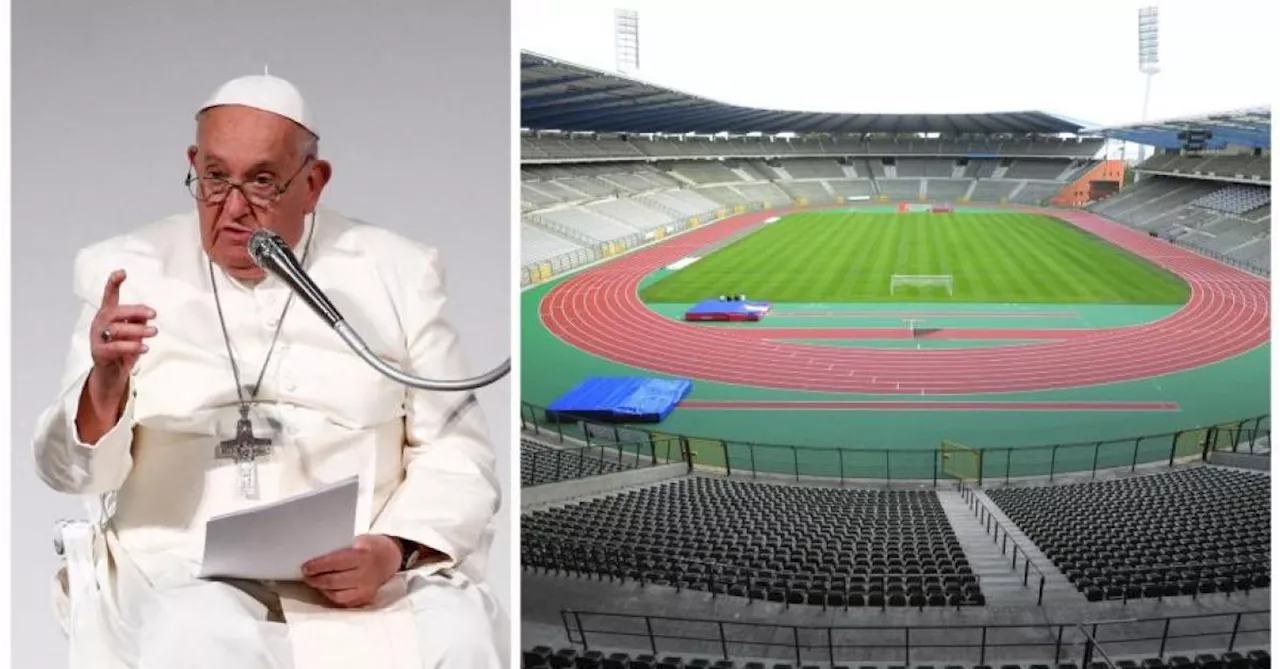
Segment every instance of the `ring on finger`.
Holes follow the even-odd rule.
[[[110,326],[104,327],[100,334],[100,338],[104,343],[108,343],[112,341],[113,335]]]

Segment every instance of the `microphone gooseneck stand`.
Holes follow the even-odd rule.
[[[510,372],[510,357],[497,367],[481,376],[458,380],[434,380],[413,376],[391,366],[374,352],[344,319],[334,306],[303,270],[297,259],[280,236],[268,229],[258,229],[252,235],[248,243],[249,254],[257,265],[281,279],[318,315],[333,328],[344,342],[360,357],[382,374],[404,385],[419,389],[443,391],[463,391],[477,389],[494,383]]]

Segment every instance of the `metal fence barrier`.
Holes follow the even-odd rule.
[[[665,464],[672,461],[683,461],[678,440],[662,440],[654,439],[635,443],[614,443],[598,442],[590,445],[566,447],[554,446],[530,447],[522,442],[521,455],[521,482],[522,488],[584,478],[604,474]]]
[[[1041,445],[972,448],[971,470],[957,473],[954,461],[943,457],[956,454],[941,448],[911,450],[853,447],[822,447],[759,443],[679,434],[633,425],[621,425],[581,419],[549,420],[545,408],[525,401],[521,405],[521,426],[526,432],[561,443],[632,443],[653,440],[677,441],[691,471],[755,477],[783,476],[798,481],[809,479],[864,485],[881,481],[888,486],[894,481],[948,482],[958,478],[979,486],[1026,477],[1054,477],[1066,474],[1089,474],[1126,467],[1132,471],[1142,464],[1166,462],[1170,467],[1183,459],[1207,460],[1210,451],[1236,452],[1270,436],[1269,414],[1207,426],[1165,433],[1106,440]]]
[[[807,626],[564,609],[560,612],[568,642],[584,649],[645,648],[653,655],[693,654],[724,659],[759,658],[793,661],[798,665],[876,662],[908,665],[927,662],[964,663],[990,666],[1003,661],[1036,661],[1056,666],[1078,656],[1082,668],[1097,660],[1115,666],[1110,658],[1126,655],[1164,658],[1167,654],[1194,649],[1204,653],[1220,647],[1225,652],[1247,647],[1269,648],[1269,609],[1226,613],[1187,615],[1113,621],[970,625],[875,625]]]

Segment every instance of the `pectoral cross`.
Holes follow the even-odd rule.
[[[233,459],[237,462],[238,474],[238,491],[245,499],[258,499],[258,489],[256,457],[269,455],[271,451],[271,442],[270,438],[256,437],[253,433],[252,425],[248,417],[249,406],[243,404],[240,408],[240,418],[237,423],[235,438],[220,442],[216,450],[215,459]]]

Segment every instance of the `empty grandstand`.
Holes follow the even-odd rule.
[[[822,113],[797,125],[785,125],[788,114],[760,111],[736,133],[697,133],[700,123],[730,123],[745,110],[527,52],[522,53],[522,79],[527,96],[522,115],[521,158],[522,259],[522,282],[530,283],[738,211],[872,201],[955,203],[979,202],[1046,205],[1101,164],[1102,139],[1074,136],[1080,125],[1045,113],[897,116]],[[621,104],[640,96],[646,103],[625,113],[591,114],[591,109]]]
[[[1167,597],[1240,591],[1269,587],[1270,549],[1270,490],[1268,474],[1211,468],[1201,468],[1119,480],[1047,487],[1019,487],[988,491],[988,495],[1090,601]]]
[[[1097,134],[1114,139],[1142,142],[1156,146],[1159,151],[1135,167],[1140,178],[1135,184],[1089,206],[1090,210],[1106,217],[1265,276],[1270,276],[1270,109],[1253,109],[1202,117],[1196,117],[1092,130]],[[1186,150],[1178,136],[1189,129],[1202,129],[1220,138],[1212,148]]]
[[[626,248],[684,229],[690,217],[705,222],[735,210],[866,201],[1045,204],[1101,162],[1095,158],[1103,142],[1087,139],[1047,141],[1008,137],[981,141],[808,139],[742,140],[655,136],[602,139],[598,136],[528,133],[522,140],[522,226],[529,234],[521,248],[526,280],[539,263],[551,262],[555,273],[570,264],[556,259],[610,242]]]
[[[741,210],[877,201],[1049,205],[1071,185],[1098,167],[1105,137],[1166,146],[1137,168],[1140,174],[1163,177],[1166,184],[1131,185],[1093,210],[1246,267],[1269,272],[1269,110],[1250,110],[1228,117],[1237,123],[1254,122],[1253,131],[1235,126],[1232,145],[1192,155],[1178,149],[1175,141],[1153,140],[1196,122],[1211,128],[1222,120],[1189,119],[1121,128],[1087,128],[1035,111],[1011,121],[1008,116],[950,115],[945,118],[827,115],[782,129],[798,131],[796,135],[748,135],[749,129],[763,130],[776,120],[768,116],[738,135],[690,133],[690,126],[674,126],[670,109],[687,110],[690,123],[723,105],[526,52],[521,59],[527,88],[552,101],[571,77],[573,90],[599,90],[596,96],[576,95],[559,104],[543,103],[525,111],[521,141],[523,230],[528,241],[521,246],[522,280],[527,284],[687,228],[692,219],[704,223]],[[640,94],[652,101],[644,109],[608,117],[617,130],[605,131],[583,109]],[[1235,200],[1191,202],[1210,191],[1208,184],[1231,186],[1220,197],[1235,193]],[[942,127],[961,130],[953,136],[935,136]]]
[[[525,562],[546,569],[603,572],[650,584],[758,600],[827,607],[904,607],[982,605],[985,601],[979,584],[936,496],[930,491],[879,491],[797,487],[691,477],[623,494],[526,514],[522,520],[522,550],[530,553]]]

